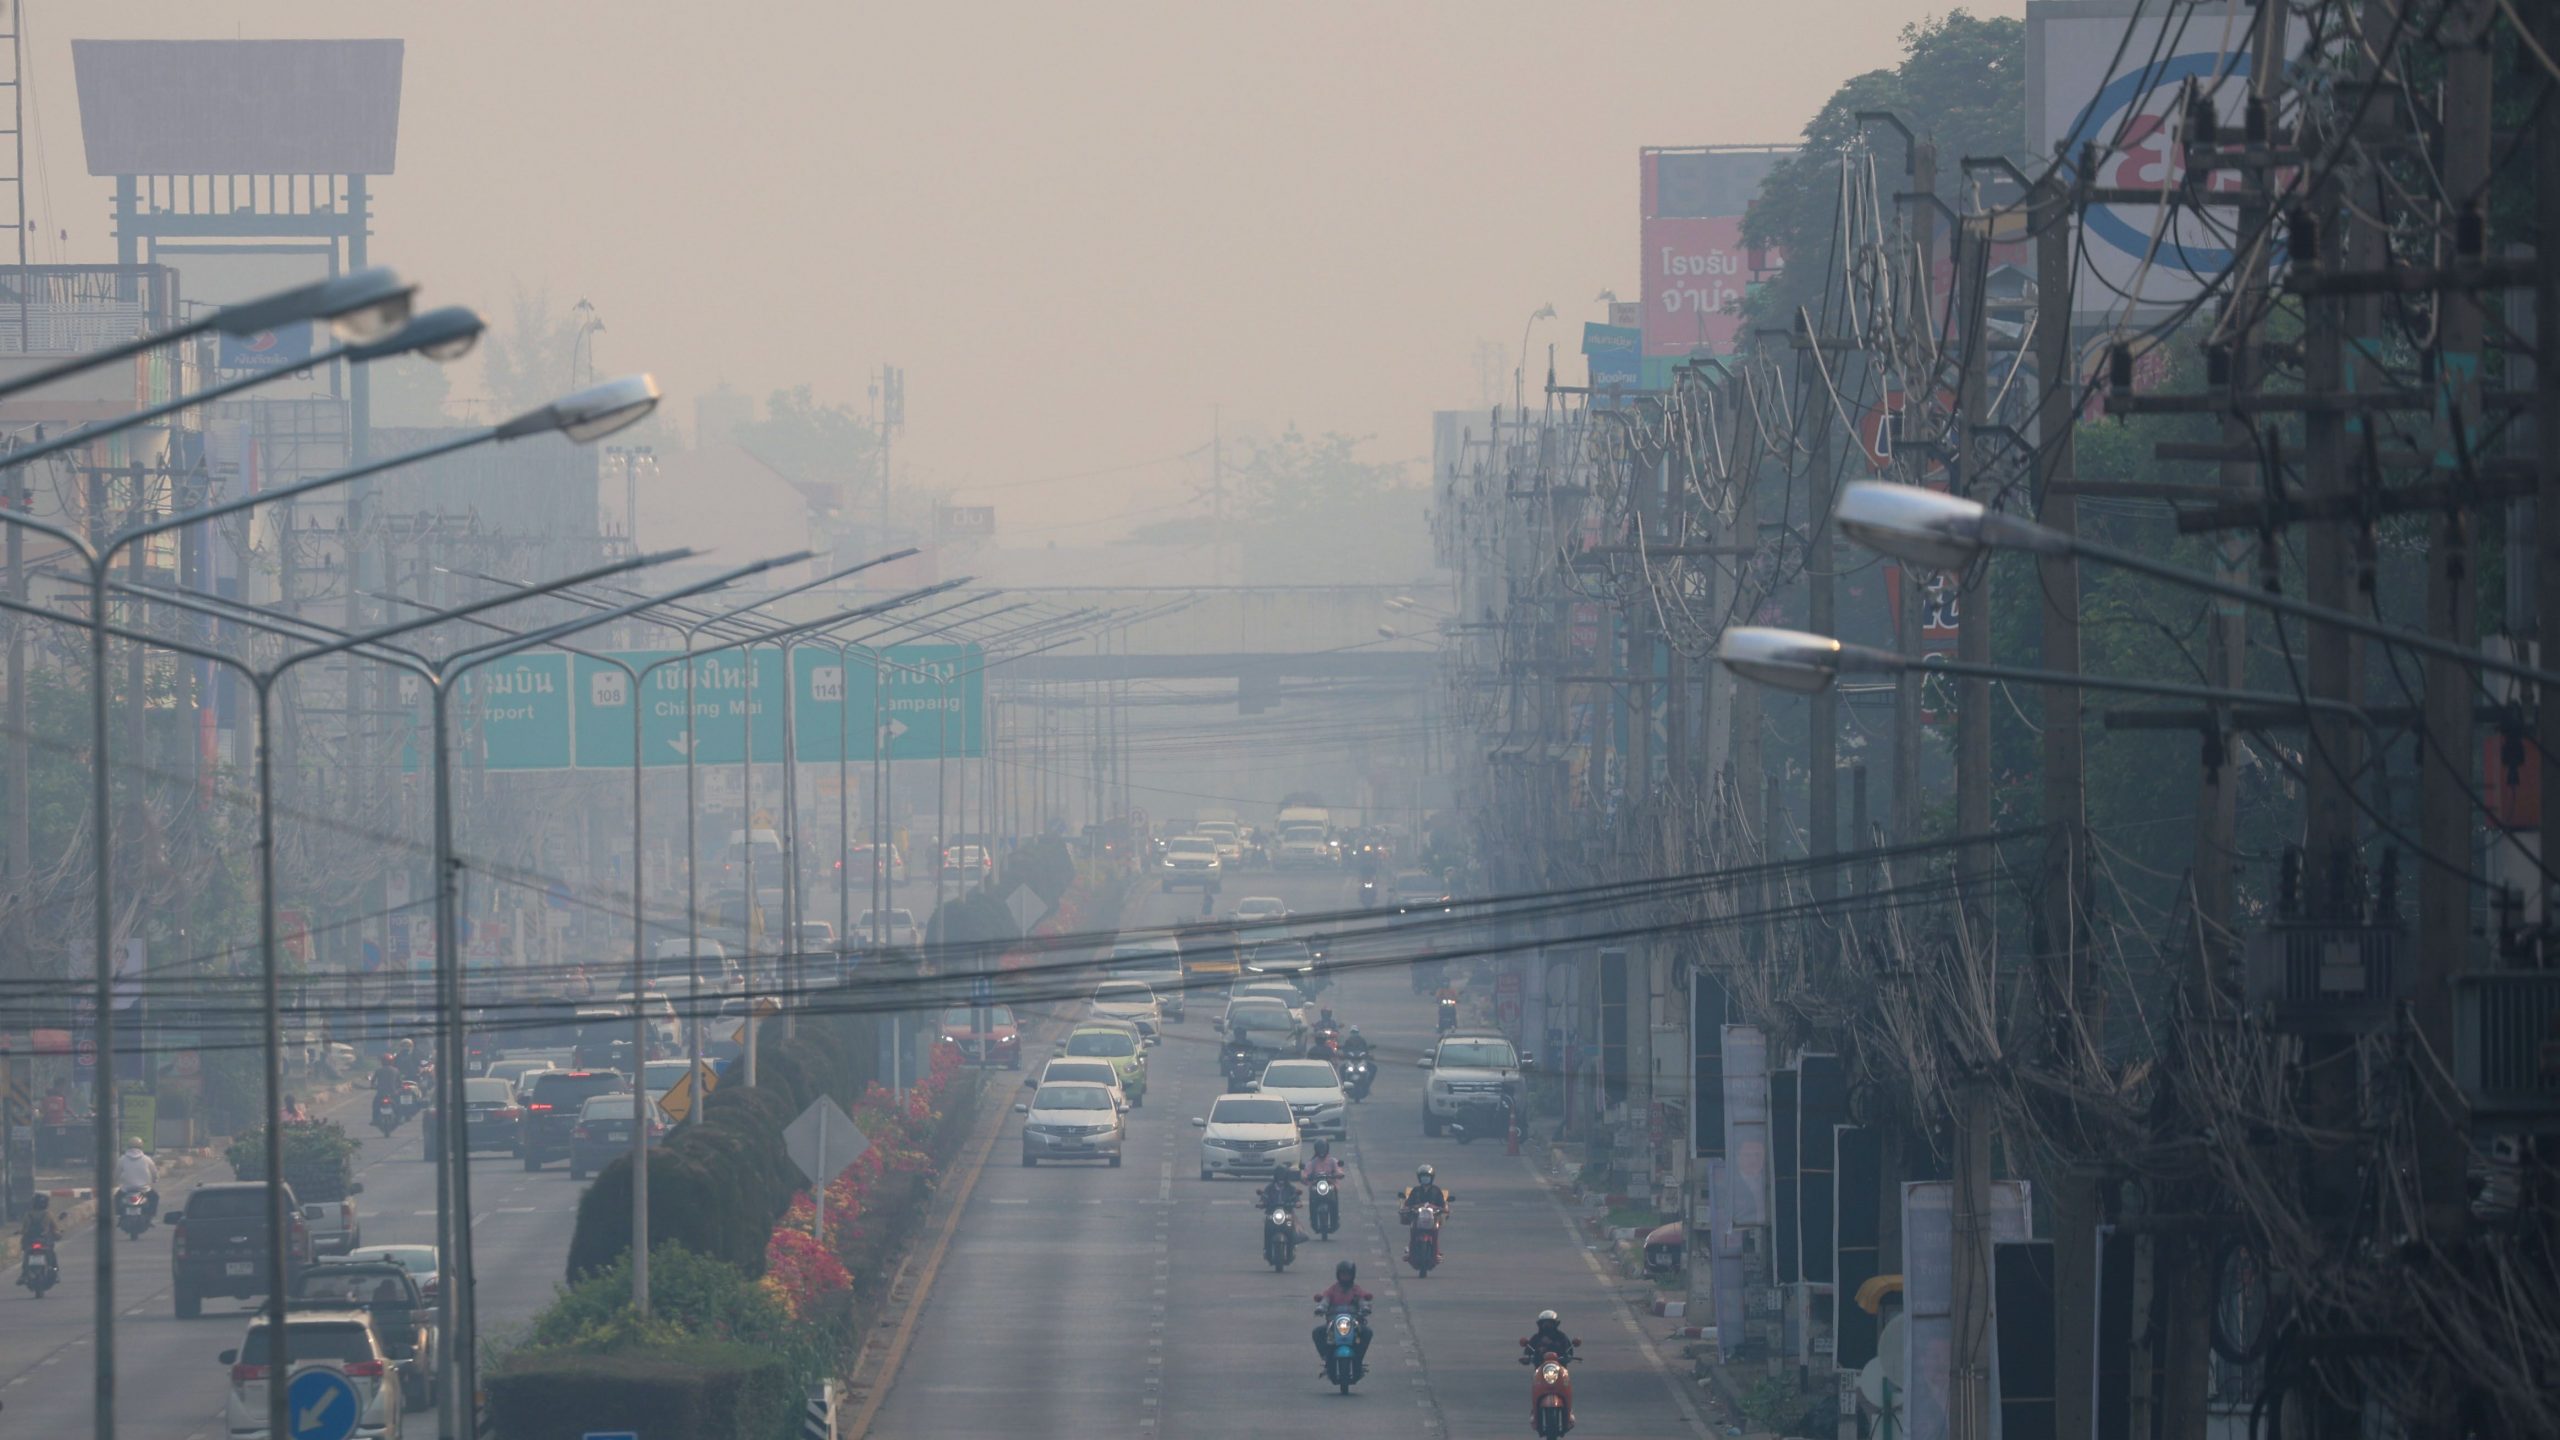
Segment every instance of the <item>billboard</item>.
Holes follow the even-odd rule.
[[[1587,358],[1589,387],[1596,392],[1614,387],[1623,395],[1638,388],[1640,381],[1641,330],[1637,328],[1586,323],[1583,328],[1582,351]]]
[[[1647,356],[1685,356],[1700,352],[1731,353],[1742,321],[1730,312],[1756,280],[1764,279],[1777,267],[1777,256],[1747,251],[1742,244],[1742,219],[1763,180],[1787,147],[1726,147],[1646,148],[1639,153],[1642,206],[1640,271],[1643,289],[1643,353]]]
[[[2028,154],[2060,157],[2076,170],[2085,143],[2099,147],[2092,185],[2163,193],[2185,183],[2179,100],[2189,84],[2211,97],[2221,124],[2235,134],[2241,126],[2252,68],[2246,10],[2237,24],[2182,6],[2144,8],[2137,0],[2029,0],[2026,33]],[[2127,314],[2152,315],[2193,298],[2232,262],[2227,237],[2235,216],[2227,206],[2202,216],[2191,208],[2139,204],[2090,207],[2081,236],[2080,324],[2110,324]],[[2216,172],[2212,189],[2228,191],[2239,184],[2238,172]],[[2297,23],[2286,46],[2289,54],[2305,43],[2307,32]]]

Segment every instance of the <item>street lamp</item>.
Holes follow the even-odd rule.
[[[2216,579],[1992,509],[1980,502],[1908,485],[1876,481],[1853,481],[1843,488],[1832,517],[1844,534],[1879,553],[1914,564],[1941,570],[1960,569],[1991,549],[2015,550],[2046,557],[2070,557],[2132,571],[2174,585],[2351,632],[2378,641],[2537,684],[2560,686],[2560,674],[2284,595],[2275,591]]]
[[[91,841],[93,848],[96,1044],[104,1060],[95,1072],[95,1192],[111,1196],[118,1148],[113,1005],[113,906],[107,662],[109,576],[116,557],[132,543],[273,502],[291,499],[477,445],[552,430],[593,432],[599,422],[626,415],[635,419],[655,403],[656,384],[644,375],[583,390],[513,421],[296,483],[126,527],[95,542],[78,530],[15,511],[0,513],[0,520],[58,539],[81,559],[88,576],[91,679]],[[97,1246],[94,1270],[95,1429],[101,1440],[113,1439],[114,1246]],[[448,309],[413,319],[389,339],[347,349],[350,358],[373,359],[415,350],[450,357],[477,335],[480,322],[467,311]],[[173,407],[164,405],[72,433],[93,439],[165,416]],[[64,447],[58,442],[16,451],[7,466]],[[273,379],[285,372],[273,371],[251,379]]]
[[[375,266],[221,308],[196,321],[101,350],[87,351],[41,369],[0,382],[0,399],[202,334],[215,333],[243,337],[309,321],[326,322],[336,339],[359,344],[383,338],[409,319],[414,287],[405,284],[389,269]]]
[[[119,638],[221,665],[246,679],[253,693],[257,725],[254,782],[259,827],[257,851],[263,1026],[269,1316],[271,1365],[279,1375],[291,1370],[285,1312],[288,1287],[287,1214],[283,1204],[283,1128],[275,838],[273,799],[272,697],[275,689],[293,669],[308,661],[346,653],[387,662],[429,676],[434,667],[420,655],[387,644],[396,637],[544,593],[544,589],[576,584],[686,557],[687,551],[629,559],[528,591],[489,598],[468,605],[415,618],[361,633],[340,632],[299,618],[281,625],[252,606],[207,602],[149,587],[113,582],[117,592],[152,595],[157,602],[313,644],[263,669],[217,649],[113,626],[106,627]],[[270,1387],[270,1429],[289,1434],[285,1386]],[[0,608],[43,618],[65,618],[44,609],[0,597]],[[447,778],[439,766],[439,786]]]

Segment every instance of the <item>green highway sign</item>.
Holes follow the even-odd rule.
[[[740,764],[746,757],[748,716],[753,715],[753,750],[758,763],[781,761],[783,745],[783,668],[773,647],[759,647],[750,654],[734,648],[692,656],[692,733],[686,728],[686,662],[681,651],[618,652],[606,660],[543,651],[493,663],[467,677],[458,712],[465,756],[477,752],[489,770],[626,769],[632,764],[634,707],[639,710],[641,755],[649,768],[683,765],[689,743],[698,764]],[[979,646],[917,644],[850,652],[815,646],[795,648],[791,664],[797,757],[802,763],[870,762],[884,740],[888,760],[983,756],[984,655]]]
[[[570,733],[571,698],[567,655],[544,652],[505,657],[465,673],[453,702],[464,755],[477,745],[488,769],[567,769],[572,763]]]

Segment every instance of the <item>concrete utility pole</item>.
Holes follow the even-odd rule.
[[[2105,991],[2085,950],[2085,795],[2082,691],[2072,686],[2042,686],[2042,814],[2046,835],[2042,870],[2039,949],[2045,974],[2070,1005],[2073,1037],[2097,1046],[2105,1030]],[[2030,198],[2032,227],[2037,235],[2035,349],[2039,388],[2035,427],[2037,512],[2042,524],[2067,534],[2076,531],[2074,439],[2078,394],[2071,329],[2074,220],[2069,191],[2050,180]],[[2098,1177],[2091,1172],[2070,1172],[2055,1177],[2056,1434],[2089,1435],[2094,1386],[2096,1228],[2101,1219]],[[2081,669],[2079,569],[2075,558],[2064,554],[2038,557],[2043,670],[2076,675]],[[2069,1074],[2074,1056],[2056,1056]]]
[[[1953,1234],[1949,1419],[1954,1440],[1987,1440],[1991,1432],[1991,1105],[1988,1079],[1961,1072],[1954,1078]],[[1956,483],[1960,492],[1988,504],[1994,498],[1978,473],[1976,431],[1986,422],[1985,352],[1988,342],[1985,284],[1989,244],[1987,220],[1969,219],[1958,229],[1956,300],[1963,326]],[[1961,971],[1955,989],[1965,1004],[1987,1004],[1992,992],[1990,852],[1970,843],[1957,854],[1959,925],[1954,961]],[[1977,675],[1959,682],[1956,749],[1958,834],[1977,837],[1990,831],[1990,685]],[[1989,566],[1977,564],[1959,596],[1958,657],[1968,665],[1987,666],[1990,659]],[[1957,1056],[1956,1065],[1965,1073],[1984,1057]]]

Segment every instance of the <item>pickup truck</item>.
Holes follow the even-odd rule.
[[[174,1229],[171,1248],[174,1312],[178,1319],[197,1319],[207,1296],[246,1298],[267,1294],[268,1254],[267,1189],[262,1183],[213,1183],[195,1188],[180,1208],[163,1210],[162,1223]],[[291,1185],[287,1185],[287,1282],[312,1260],[312,1235]]]
[[[283,1177],[298,1201],[300,1218],[309,1231],[312,1256],[343,1255],[362,1244],[360,1214],[355,1199],[365,1188],[352,1178],[356,1144],[334,1120],[287,1125],[284,1132]],[[262,1131],[252,1130],[226,1152],[238,1182],[262,1185],[266,1175]]]

